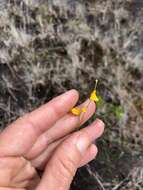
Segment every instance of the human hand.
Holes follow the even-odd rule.
[[[14,122],[3,131],[0,135],[0,190],[23,190],[27,189],[46,190],[69,190],[71,182],[78,167],[81,167],[93,159],[97,153],[97,149],[93,142],[96,139],[103,133],[104,128],[104,124],[99,120],[94,121],[92,124],[85,128],[75,132],[73,131],[78,128],[79,118],[68,112],[74,107],[78,100],[78,92],[74,90],[71,90],[55,98],[46,104],[30,113],[28,113]],[[93,101],[84,115],[82,124],[90,118],[95,111],[95,104]],[[44,171],[41,180],[37,172],[37,168]]]

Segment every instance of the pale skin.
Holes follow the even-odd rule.
[[[70,111],[76,104],[79,98],[78,92],[75,90],[71,90],[67,92],[51,100],[51,101],[37,109],[23,116],[11,124],[4,130],[0,133],[0,190],[33,190],[69,190],[73,178],[78,168],[86,164],[93,159],[94,159],[97,153],[97,147],[93,142],[103,133],[104,125],[102,121],[98,119],[84,129],[77,130],[79,126],[79,117],[71,114]],[[84,116],[81,124],[85,123],[95,112],[95,103],[92,102]],[[43,170],[43,175],[40,177],[37,170]]]

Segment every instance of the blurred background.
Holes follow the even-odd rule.
[[[143,190],[143,85],[143,0],[0,0],[0,129],[4,128],[11,122],[25,113],[34,109],[58,95],[72,88],[77,89],[80,93],[80,102],[84,101],[94,87],[95,78],[99,80],[98,89],[98,93],[100,100],[97,106],[97,112],[89,122],[98,117],[103,119],[106,124],[106,129],[103,137],[96,142],[99,148],[99,153],[96,160],[94,160],[78,171],[71,188],[73,190]]]

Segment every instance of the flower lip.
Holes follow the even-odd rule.
[[[93,101],[98,102],[99,100],[98,96],[97,98],[96,90],[93,90],[93,91],[90,96],[90,100]]]
[[[71,110],[71,111],[73,115],[79,116],[81,114],[81,110],[78,108],[76,107]]]

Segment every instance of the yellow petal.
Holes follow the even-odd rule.
[[[90,100],[97,102],[99,101],[99,99],[96,94],[96,90],[93,90],[93,91],[90,96]]]
[[[87,108],[85,107],[83,107],[82,110],[83,113],[86,113],[87,112]]]
[[[95,101],[96,97],[96,90],[95,90],[91,93],[90,98],[90,100]]]
[[[82,111],[78,108],[73,108],[71,111],[73,115],[79,116],[81,112]]]
[[[98,102],[99,100],[99,99],[96,95],[95,102]]]

